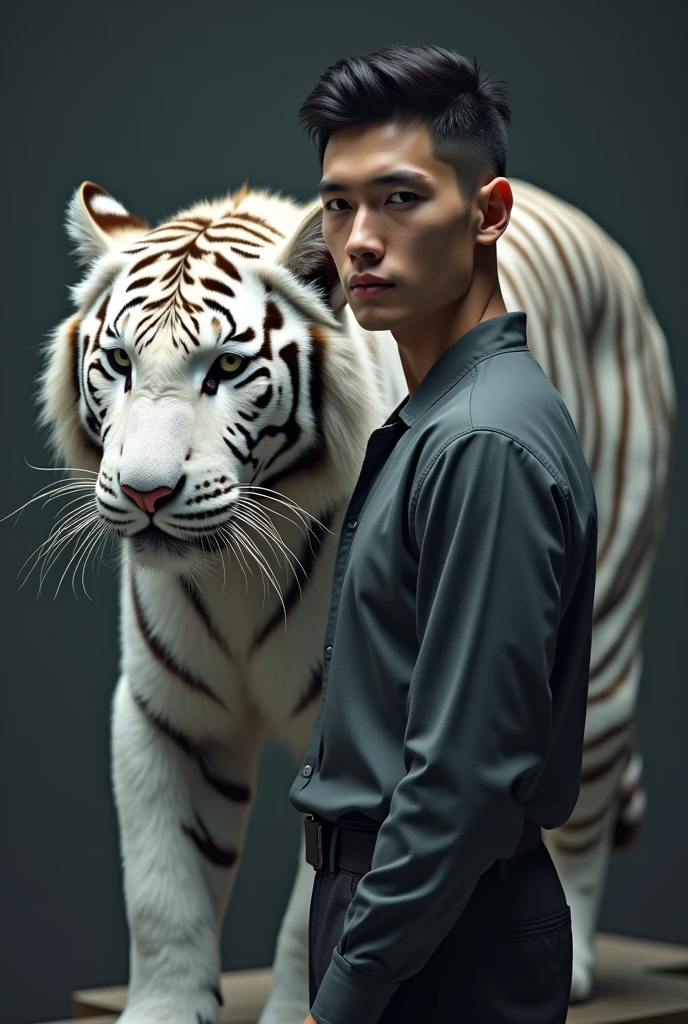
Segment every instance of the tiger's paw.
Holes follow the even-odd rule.
[[[310,1011],[307,1005],[305,1009],[301,1006],[274,1003],[266,1006],[258,1019],[257,1024],[303,1024]]]
[[[593,985],[593,968],[574,962],[572,976],[570,1000],[571,1004],[586,1002],[591,998]]]
[[[171,1001],[169,997],[163,999],[147,998],[127,1007],[114,1024],[218,1024],[219,1013],[217,1000],[213,997],[199,996],[195,999],[181,998]]]

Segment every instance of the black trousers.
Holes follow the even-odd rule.
[[[500,877],[497,863],[482,875],[458,920],[418,972],[400,983],[380,1019],[380,1024],[538,1024],[564,1024],[567,1017],[572,975],[572,940],[570,910],[556,869],[542,840],[534,848],[507,861],[505,877]],[[309,919],[309,994],[311,1006],[342,933],[346,910],[363,875],[340,869],[334,872],[324,868],[315,872]]]

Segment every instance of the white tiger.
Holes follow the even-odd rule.
[[[302,205],[271,191],[242,189],[217,201],[203,201],[151,229],[95,184],[84,183],[69,204],[68,229],[88,269],[72,292],[78,311],[55,329],[41,383],[42,415],[61,459],[88,483],[83,503],[54,530],[46,551],[75,539],[78,566],[108,533],[122,538],[121,673],[112,704],[113,783],[119,821],[131,949],[129,995],[121,1024],[213,1024],[221,1000],[218,938],[246,833],[261,743],[271,733],[302,760],[317,710],[321,679],[320,657],[339,530],[370,435],[408,391],[392,335],[363,332],[343,300],[320,230],[320,201]],[[589,995],[594,964],[593,940],[610,849],[628,839],[642,817],[644,800],[632,730],[648,579],[665,518],[675,397],[666,344],[629,256],[585,215],[539,188],[511,178],[514,200],[511,221],[498,246],[499,273],[506,309],[525,309],[530,348],[566,401],[591,468],[599,512],[599,559],[581,795],[568,824],[545,835],[572,910],[574,945],[573,1000]],[[301,1024],[308,1013],[307,922],[313,870],[305,861],[302,841],[295,881],[278,936],[272,989],[260,1024]]]

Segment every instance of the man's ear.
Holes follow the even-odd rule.
[[[103,254],[143,235],[148,227],[145,221],[131,213],[105,190],[96,184],[86,180],[74,193],[68,206],[66,219],[67,233],[77,244],[76,252],[78,263],[90,264]]]
[[[323,207],[319,204],[307,214],[297,227],[292,236],[277,258],[276,263],[283,266],[305,283],[315,284],[321,292],[328,308],[338,315],[347,303],[336,266],[323,237],[322,230]]]

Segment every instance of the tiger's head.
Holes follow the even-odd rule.
[[[231,541],[233,524],[246,526],[245,512],[272,493],[315,518],[353,491],[368,436],[381,420],[379,394],[366,336],[346,307],[334,264],[321,236],[321,204],[303,206],[270,191],[244,188],[222,199],[198,203],[151,229],[100,187],[86,181],[75,193],[68,208],[67,227],[87,272],[71,290],[78,310],[54,330],[40,384],[43,424],[49,426],[54,447],[71,472],[92,473],[98,525],[124,539],[135,562],[153,568],[172,569],[204,564]]]

